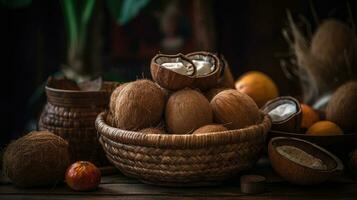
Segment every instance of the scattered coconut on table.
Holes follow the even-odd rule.
[[[68,144],[64,139],[52,133],[45,131],[34,131],[9,144],[4,154],[3,162],[3,166],[5,174],[16,186],[23,187],[48,186],[53,186],[63,181],[64,179],[66,169],[70,163]]]

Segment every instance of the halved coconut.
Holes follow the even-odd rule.
[[[217,85],[220,77],[221,68],[221,64],[220,60],[215,54],[208,52],[201,51],[199,52],[194,52],[186,55],[186,57],[190,59],[196,68],[195,81],[194,86],[204,91],[209,89]]]
[[[161,54],[157,54],[151,61],[151,73],[153,80],[163,87],[170,90],[178,90],[187,87],[191,86],[194,82],[194,78],[195,76],[196,70],[192,62],[188,59],[182,54],[170,55]]]
[[[272,130],[286,131],[291,132],[298,133],[300,129],[300,127],[302,116],[300,103],[295,98],[288,96],[282,96],[269,101],[260,109],[265,113],[269,115],[272,121]]]

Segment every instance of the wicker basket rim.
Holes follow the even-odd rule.
[[[97,94],[103,93],[107,93],[106,89],[103,87],[104,85],[108,85],[109,86],[113,84],[115,84],[118,82],[108,81],[103,81],[103,85],[102,87],[101,90],[97,91],[91,91],[75,90],[71,90],[59,89],[51,87],[50,86],[46,84],[45,86],[45,90],[51,92],[59,93],[76,94],[80,93],[83,94],[92,94],[99,93]]]
[[[105,121],[106,112],[102,112],[97,117],[95,123],[96,128],[99,134],[115,142],[131,145],[135,145],[159,148],[178,148],[182,149],[191,148],[200,148],[215,145],[229,144],[246,141],[255,140],[259,138],[265,139],[265,135],[266,135],[271,126],[271,120],[269,116],[262,113],[264,117],[261,123],[240,129],[219,132],[198,134],[186,134],[182,135],[176,134],[144,134],[134,131],[129,131],[109,126]]]

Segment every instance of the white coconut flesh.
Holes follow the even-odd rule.
[[[165,68],[172,71],[176,72],[176,73],[188,76],[192,76],[194,73],[194,69],[193,65],[189,62],[179,57],[176,58],[160,57],[156,60],[157,63],[161,65],[161,67]]]
[[[195,55],[191,57],[192,61],[196,68],[196,76],[200,77],[201,76],[205,76],[210,74],[215,71],[216,67],[215,64],[215,60],[213,57],[204,55]]]
[[[285,102],[282,104],[280,104],[275,107],[270,111],[268,113],[270,117],[271,117],[273,122],[279,122],[285,120],[289,118],[297,112],[297,108],[294,102]]]

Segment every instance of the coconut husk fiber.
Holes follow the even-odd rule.
[[[118,128],[128,130],[138,130],[149,127],[154,126],[158,124],[162,118],[165,104],[165,95],[163,91],[153,82],[149,80],[145,79],[141,79],[133,82],[128,83],[119,93],[115,100],[115,108],[110,110],[113,115],[114,123]]]
[[[349,80],[353,80],[357,78],[357,38],[353,30],[344,23],[333,19],[326,19],[319,25],[312,37],[306,37],[295,22],[290,12],[288,12],[289,29],[283,29],[283,34],[291,49],[296,60],[292,66],[296,66],[295,73],[299,77],[303,95],[303,101],[306,103],[313,103],[321,96],[327,93],[330,93]]]
[[[69,158],[68,143],[62,138],[47,131],[34,131],[9,144],[4,154],[3,161],[3,169],[5,174],[16,186],[28,188],[28,187],[45,186],[54,186],[59,182],[63,181],[66,169],[70,163]]]

